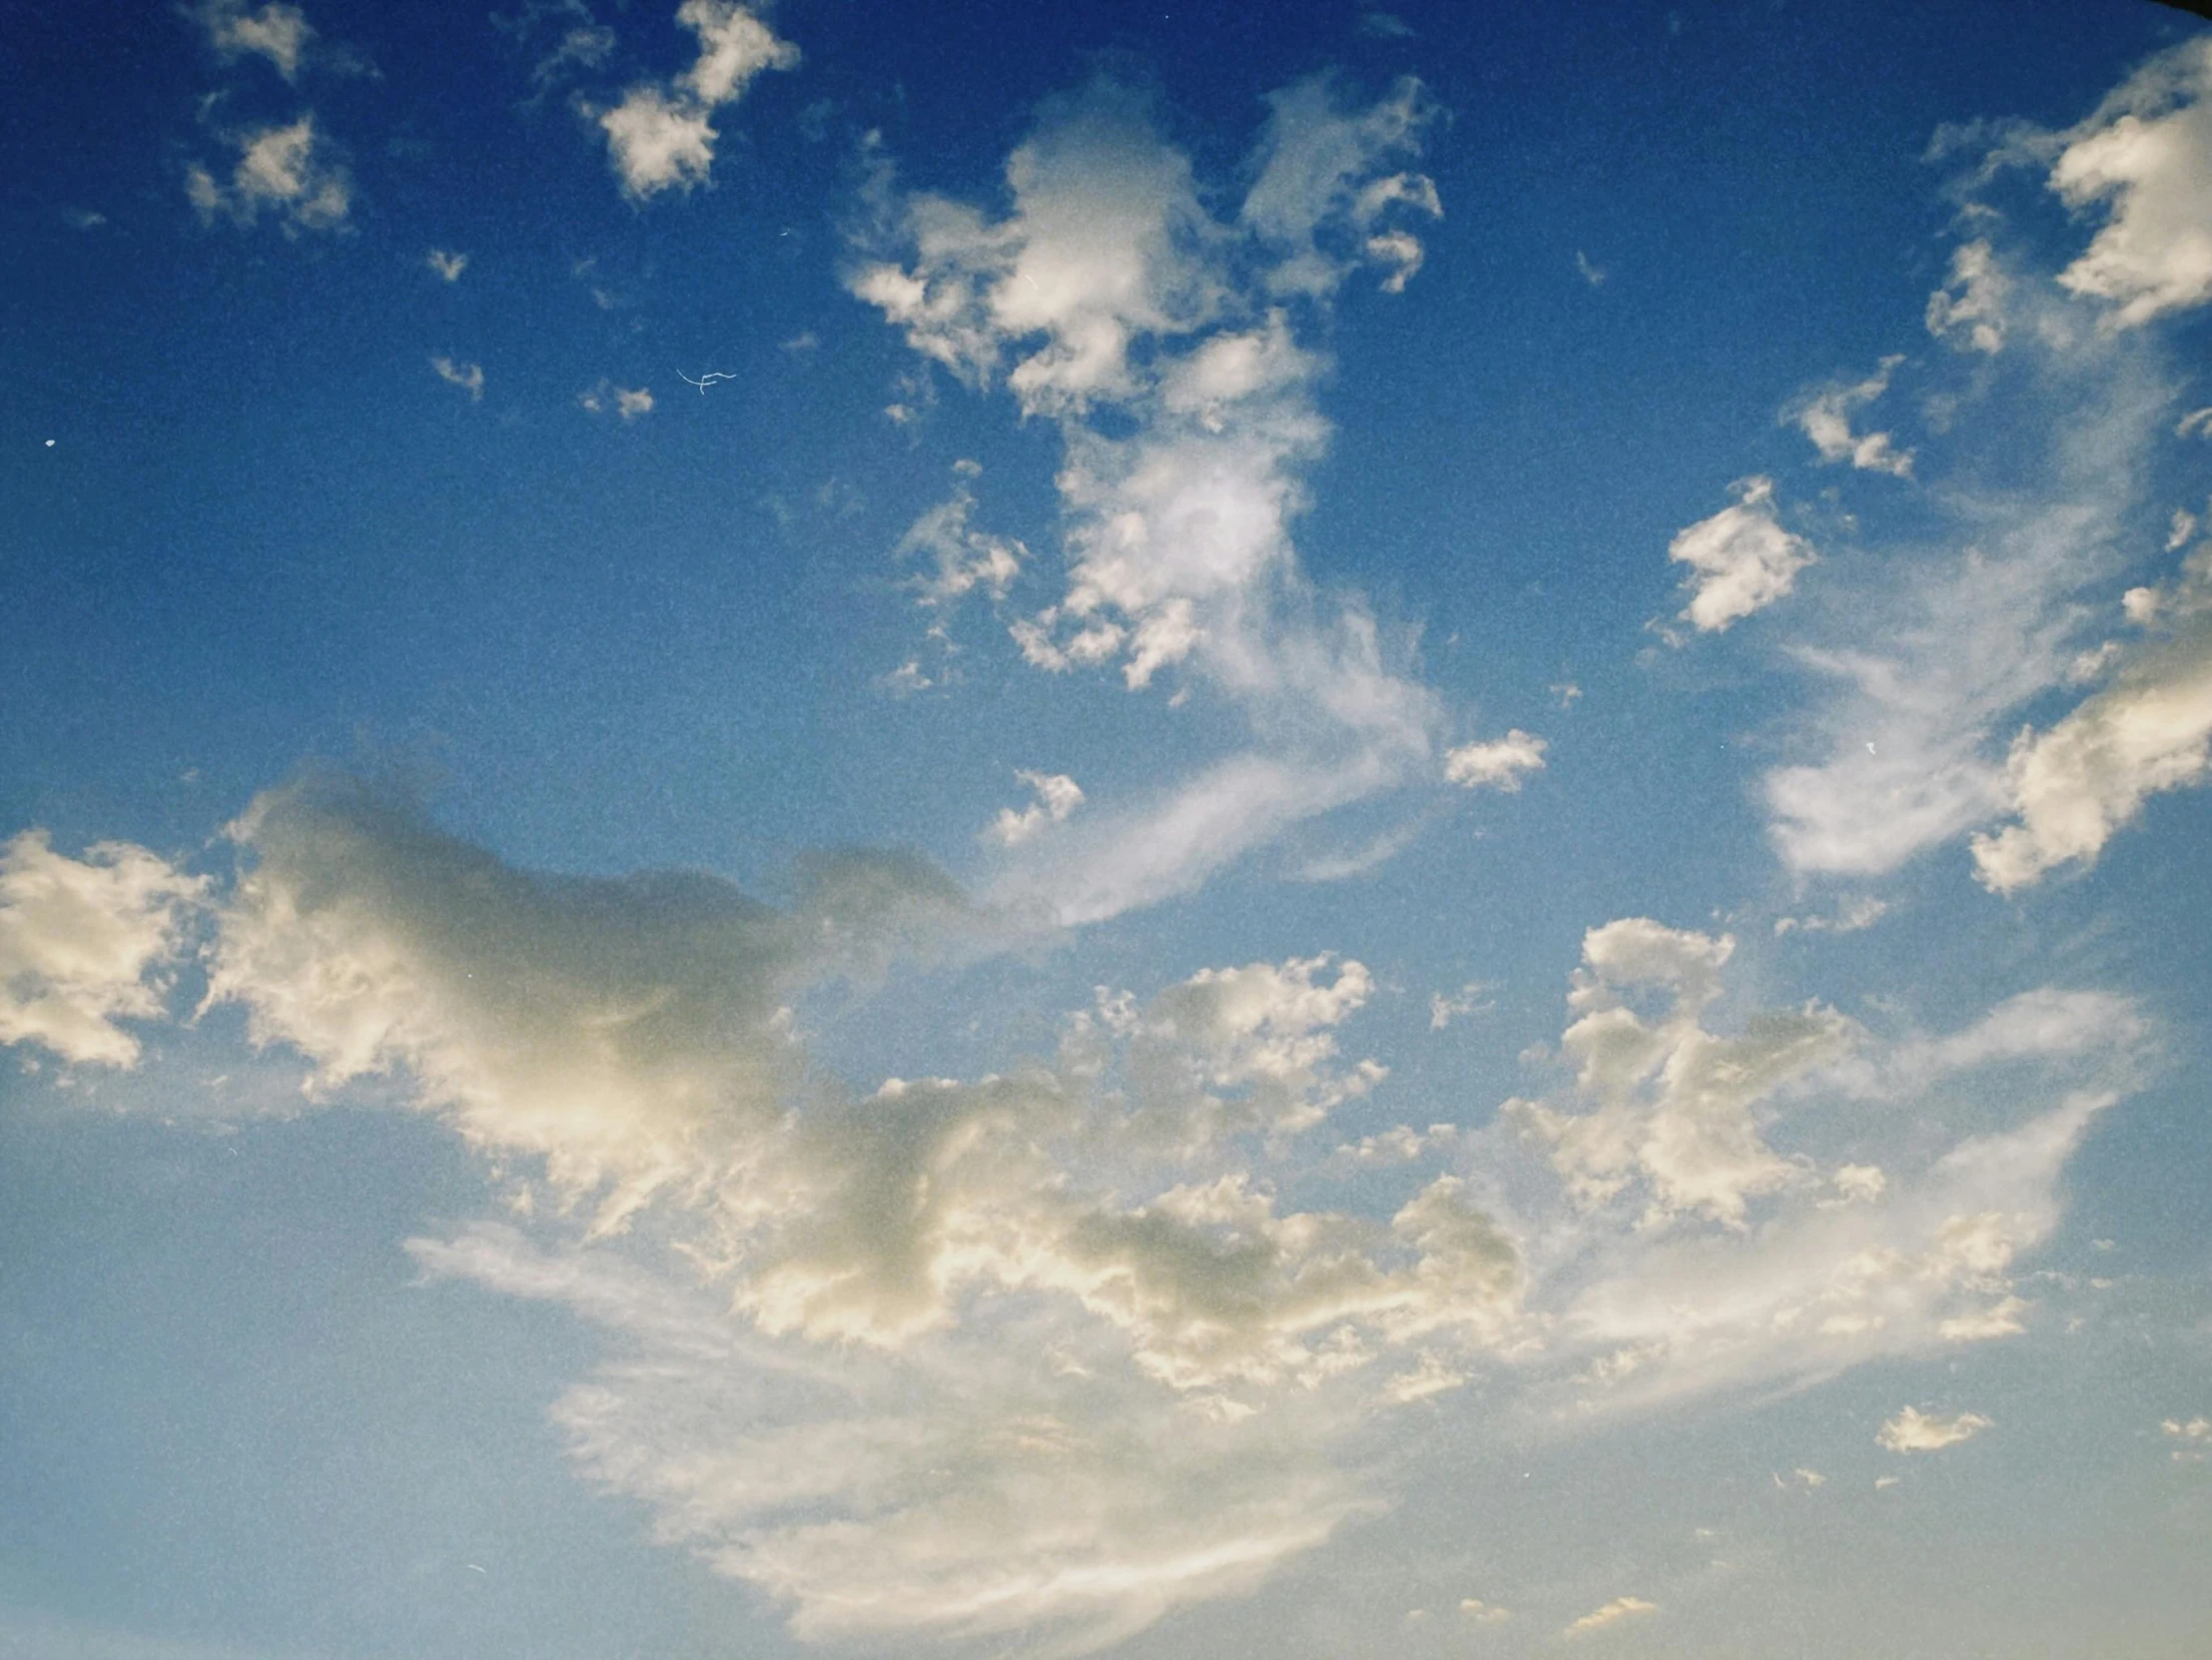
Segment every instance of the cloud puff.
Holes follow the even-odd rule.
[[[316,31],[297,7],[274,0],[253,11],[247,10],[242,0],[206,0],[193,14],[202,25],[218,55],[227,63],[247,54],[264,57],[289,82],[295,80]]]
[[[740,100],[753,78],[764,71],[794,69],[801,59],[798,48],[778,38],[755,14],[734,0],[684,0],[675,17],[699,39],[699,57],[667,87],[647,83],[632,87],[614,107],[589,111],[607,138],[610,159],[626,195],[639,203],[673,187],[688,192],[696,185],[709,182],[718,134],[710,119],[718,107]]]
[[[196,163],[187,175],[187,194],[205,225],[222,215],[242,226],[253,226],[265,210],[276,215],[289,237],[309,231],[335,232],[346,227],[351,205],[351,174],[317,131],[312,111],[288,126],[255,128],[233,137],[241,155],[228,186],[219,182],[206,168]]]
[[[2060,273],[2057,281],[2069,291],[2111,303],[2107,326],[2125,330],[2212,299],[2212,43],[2198,38],[2152,59],[2112,93],[2089,119],[2068,133],[2049,175],[2049,186],[2076,212],[2103,205],[2109,217],[2084,252]]]
[[[2171,1418],[2161,1421],[2160,1430],[2175,1444],[2170,1455],[2175,1462],[2201,1462],[2212,1456],[2212,1419],[2201,1414],[2185,1421]]]
[[[2010,283],[1999,265],[1988,240],[1976,240],[1962,244],[1952,252],[1949,281],[1930,295],[1925,308],[1925,324],[1929,334],[1948,341],[1954,348],[1992,354],[2004,345]]]
[[[1762,1015],[1739,1037],[1721,1037],[1705,1030],[1700,1019],[1720,993],[1719,972],[1734,951],[1734,939],[1668,929],[1648,919],[1627,919],[1589,931],[1569,1002],[1579,1017],[1561,1038],[1561,1053],[1576,1066],[1576,1092],[1589,1111],[1517,1101],[1507,1109],[1526,1134],[1542,1145],[1579,1205],[1601,1207],[1634,1187],[1645,1192],[1647,1224],[1692,1212],[1740,1229],[1749,1198],[1781,1188],[1798,1175],[1794,1166],[1764,1145],[1755,1113],[1775,1091],[1842,1052],[1856,1033],[1851,1022],[1814,1004],[1797,1013]],[[1638,1014],[1629,998],[1649,990],[1667,1000],[1654,1019]]]
[[[1278,93],[1240,213],[1226,224],[1205,210],[1186,158],[1162,139],[1145,96],[1105,80],[1047,105],[1004,169],[1012,206],[1004,218],[938,195],[899,193],[886,163],[873,182],[874,219],[846,281],[927,359],[977,389],[1004,383],[1026,412],[1058,420],[1067,454],[1059,475],[1069,566],[1064,597],[1010,626],[1025,659],[1053,673],[1116,664],[1133,691],[1170,672],[1223,698],[1249,723],[1254,743],[1147,801],[1110,806],[1044,857],[1009,870],[1000,898],[1038,904],[1063,923],[1097,919],[1182,891],[1291,824],[1400,783],[1430,752],[1436,699],[1388,665],[1373,619],[1356,599],[1323,600],[1299,567],[1290,527],[1305,504],[1303,476],[1328,440],[1313,395],[1326,363],[1298,337],[1355,268],[1379,258],[1399,287],[1418,257],[1390,226],[1436,208],[1428,180],[1390,168],[1415,146],[1428,104],[1410,81],[1367,110],[1347,110],[1325,80]],[[963,506],[959,518],[945,571],[977,569]]]
[[[1792,591],[1797,574],[1819,557],[1808,540],[1782,528],[1775,513],[1773,479],[1753,476],[1734,485],[1737,503],[1681,530],[1670,543],[1669,558],[1690,567],[1691,603],[1679,614],[1700,631],[1724,631],[1734,622],[1784,598]]]
[[[1070,776],[1018,770],[1016,776],[1031,786],[1038,798],[1031,806],[1018,812],[1010,808],[1003,809],[985,834],[1003,846],[1011,847],[1031,839],[1050,826],[1065,821],[1084,801],[1084,793]]]
[[[1018,540],[991,534],[971,527],[970,519],[977,506],[971,481],[982,470],[971,461],[958,464],[952,496],[922,514],[902,537],[895,552],[902,558],[925,556],[935,565],[935,571],[914,580],[922,604],[942,607],[980,588],[994,600],[1003,599],[1028,556],[1028,549]]]
[[[1633,1596],[1622,1596],[1573,1621],[1561,1634],[1568,1637],[1578,1637],[1607,1628],[1633,1616],[1657,1612],[1658,1604]]]
[[[32,828],[0,846],[0,1044],[36,1043],[67,1062],[129,1067],[140,1057],[140,1042],[117,1023],[124,1019],[149,1019],[162,1014],[161,990],[154,977],[180,954],[186,920],[200,901],[206,883],[186,876],[144,848],[122,843],[97,843],[79,861],[53,851],[48,833]]]
[[[578,405],[588,413],[596,415],[612,412],[626,424],[650,413],[655,406],[653,397],[648,389],[619,387],[610,381],[601,381],[596,387],[578,397]]]
[[[1794,403],[1784,413],[1783,419],[1799,426],[1816,446],[1824,463],[1848,459],[1854,468],[1879,471],[1902,477],[1911,474],[1912,451],[1898,448],[1887,432],[1852,433],[1850,416],[1885,393],[1892,373],[1903,360],[1900,355],[1884,358],[1873,375],[1855,384],[1833,383]],[[1944,311],[1944,327],[1954,327],[1966,321],[1966,300]]]
[[[1877,1444],[1889,1451],[1901,1453],[1935,1451],[1960,1443],[1992,1425],[1991,1419],[1968,1411],[1949,1417],[1923,1413],[1908,1404],[1881,1425],[1876,1437]]]
[[[467,254],[432,248],[426,255],[425,263],[441,280],[449,284],[458,281],[469,263]]]
[[[2136,817],[2151,794],[2201,783],[2212,770],[2212,543],[2191,554],[2180,577],[2166,588],[2133,590],[2130,608],[2155,630],[2151,639],[2119,652],[2112,681],[2042,732],[2024,728],[2013,744],[2005,772],[2005,797],[2016,822],[1971,841],[1977,878],[1994,892],[2013,893],[2066,861],[2092,861],[2115,833]]]
[[[1446,781],[1469,789],[1492,787],[1511,794],[1519,791],[1526,774],[1543,769],[1548,741],[1515,728],[1496,741],[1470,743],[1447,750],[1444,757]]]
[[[439,379],[465,392],[473,403],[481,401],[485,377],[480,366],[474,363],[459,363],[448,357],[434,354],[428,362]]]

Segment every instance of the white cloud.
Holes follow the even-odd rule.
[[[474,363],[458,363],[449,357],[434,355],[429,360],[430,366],[439,379],[465,392],[473,403],[481,401],[485,377],[480,366]]]
[[[1512,1617],[1509,1609],[1476,1598],[1461,1599],[1459,1610],[1462,1618],[1478,1624],[1497,1623]]]
[[[651,391],[643,388],[625,388],[608,381],[601,381],[594,388],[579,396],[578,403],[581,408],[594,415],[613,413],[626,424],[651,413],[655,406]]]
[[[1003,220],[942,196],[898,193],[883,162],[871,187],[877,221],[847,282],[927,359],[977,389],[1004,383],[1026,412],[1058,420],[1067,456],[1059,474],[1069,566],[1064,596],[1009,627],[1026,660],[1053,673],[1116,665],[1132,691],[1170,675],[1225,700],[1250,726],[1252,745],[1141,801],[1105,805],[1082,830],[1009,865],[995,895],[1069,923],[1098,919],[1183,891],[1297,822],[1405,782],[1430,757],[1438,701],[1392,666],[1373,619],[1356,598],[1324,599],[1299,567],[1290,527],[1305,504],[1303,478],[1329,437],[1314,397],[1326,361],[1299,341],[1299,323],[1327,302],[1395,216],[1435,212],[1434,185],[1391,165],[1413,149],[1428,106],[1410,81],[1371,109],[1345,112],[1327,84],[1309,81],[1277,95],[1240,217],[1224,224],[1205,211],[1185,157],[1161,138],[1148,100],[1106,80],[1046,105],[1005,168],[1013,206]],[[937,545],[941,571],[1011,570],[1012,554],[983,566],[958,495]],[[1397,278],[1410,274],[1409,244],[1379,250]]]
[[[160,972],[180,955],[185,920],[206,888],[142,847],[112,842],[94,845],[80,861],[54,851],[46,831],[31,828],[0,846],[0,1046],[34,1042],[67,1062],[129,1067],[139,1059],[140,1042],[117,1022],[162,1014]]]
[[[1738,503],[1681,530],[1670,543],[1669,558],[1690,566],[1691,603],[1679,614],[1701,631],[1724,631],[1733,623],[1784,598],[1792,591],[1798,573],[1818,558],[1810,542],[1780,526],[1773,503],[1773,480],[1754,476],[1734,485]]]
[[[426,256],[426,264],[440,279],[449,284],[458,281],[469,263],[469,255],[440,249],[431,249]]]
[[[2088,247],[2057,279],[2067,290],[2113,304],[2106,321],[2111,328],[2127,329],[2212,299],[2212,43],[2197,38],[2152,59],[2110,95],[2089,119],[2067,133],[2049,176],[2050,187],[2076,212],[2103,205],[2108,217]]]
[[[1454,994],[1432,993],[1430,1000],[1430,1030],[1435,1031],[1445,1030],[1454,1019],[1493,1007],[1486,994],[1494,990],[1495,986],[1482,982],[1467,982]]]
[[[2004,797],[2015,822],[1971,841],[1977,878],[1994,892],[2011,894],[2067,861],[2093,861],[2113,835],[2138,816],[2150,794],[2200,784],[2212,771],[2212,544],[2191,554],[2180,577],[2168,587],[2131,592],[2131,609],[2157,631],[2149,641],[2119,651],[2113,680],[2042,732],[2023,728],[2013,745],[2005,770]]]
[[[274,0],[250,12],[241,0],[205,0],[195,14],[218,54],[227,63],[250,53],[268,60],[288,82],[295,80],[316,32],[297,7]]]
[[[1475,742],[1449,749],[1444,755],[1444,774],[1447,782],[1470,789],[1492,787],[1511,794],[1520,791],[1525,774],[1544,769],[1548,741],[1515,728],[1508,731],[1504,738],[1488,742]]]
[[[1029,554],[1022,542],[972,528],[970,521],[977,505],[971,482],[982,470],[973,461],[957,464],[954,494],[918,517],[902,538],[895,552],[903,558],[926,555],[936,567],[933,573],[914,579],[922,604],[942,607],[980,588],[994,600],[1003,599]]]
[[[1734,952],[1734,939],[1668,929],[1648,919],[1627,919],[1589,931],[1569,1002],[1578,1017],[1560,1039],[1560,1053],[1577,1067],[1576,1094],[1590,1109],[1516,1101],[1506,1111],[1527,1136],[1542,1146],[1579,1206],[1598,1208],[1637,1187],[1645,1193],[1647,1225],[1692,1213],[1741,1229],[1749,1199],[1790,1185],[1800,1173],[1763,1142],[1756,1111],[1774,1092],[1843,1051],[1856,1032],[1851,1022],[1815,1004],[1799,1012],[1762,1015],[1738,1038],[1705,1031],[1700,1019],[1720,994],[1719,972]],[[1631,997],[1648,989],[1667,1000],[1657,1019],[1646,1019],[1632,1006]]]
[[[1016,776],[1031,786],[1037,798],[1031,806],[1018,812],[1010,808],[1003,809],[985,834],[1003,846],[1011,847],[1031,839],[1050,826],[1065,821],[1084,800],[1084,793],[1072,778],[1065,775],[1018,771]]]
[[[1959,349],[1991,354],[2000,351],[2004,345],[2010,283],[1997,261],[1990,243],[1983,239],[1962,244],[1952,252],[1949,282],[1929,295],[1924,320],[1929,333]]]
[[[1813,442],[1824,462],[1847,459],[1855,469],[1879,471],[1902,477],[1911,475],[1912,451],[1898,448],[1887,432],[1855,433],[1851,430],[1851,416],[1883,394],[1902,356],[1884,358],[1873,375],[1855,384],[1832,383],[1796,402],[1784,412],[1784,419],[1799,426]],[[1945,313],[1948,322],[1958,322],[1957,310]]]
[[[1819,933],[1852,933],[1870,927],[1888,912],[1888,903],[1871,896],[1862,896],[1846,905],[1841,904],[1833,916],[1786,916],[1775,919],[1774,932],[1778,938],[1794,932]]]
[[[1658,1604],[1633,1596],[1623,1596],[1613,1600],[1574,1621],[1563,1630],[1563,1636],[1579,1637],[1604,1629],[1633,1616],[1657,1612]]]
[[[1978,1414],[1966,1412],[1949,1417],[1923,1413],[1908,1404],[1881,1425],[1876,1437],[1877,1444],[1890,1451],[1904,1453],[1940,1450],[1962,1442],[1992,1425],[1991,1420]]]
[[[801,59],[798,48],[780,39],[748,9],[734,0],[684,0],[675,18],[697,36],[700,51],[693,65],[668,86],[645,83],[631,87],[613,108],[588,110],[607,137],[610,158],[626,195],[639,203],[671,188],[687,192],[710,178],[718,134],[710,119],[717,108],[738,101],[759,72],[794,69]]]
[[[225,215],[241,226],[253,226],[265,210],[277,215],[289,237],[308,231],[337,231],[345,228],[351,207],[351,174],[317,132],[312,111],[288,126],[256,128],[233,137],[241,155],[228,186],[219,182],[204,166],[194,164],[187,176],[187,194],[205,224]]]
[[[2177,1444],[2172,1448],[2171,1457],[2175,1462],[2201,1462],[2212,1457],[2212,1419],[2200,1414],[2185,1421],[2171,1418],[2162,1421],[2160,1427],[2162,1432]]]

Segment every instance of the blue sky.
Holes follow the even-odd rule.
[[[2212,34],[2155,4],[1364,9],[520,0],[497,11],[213,0],[165,9],[18,5],[6,34],[0,696],[0,1655],[126,1660],[791,1655],[2186,1655],[2212,1613],[2208,835],[2212,826]]]

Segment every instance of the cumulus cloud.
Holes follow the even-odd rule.
[[[2212,43],[2197,38],[2152,59],[2110,95],[2089,119],[2067,133],[2049,175],[2049,186],[2075,212],[2103,207],[2107,219],[2086,250],[2058,275],[2065,289],[2108,303],[2107,326],[2125,330],[2212,299]]]
[[[1669,929],[1649,919],[1627,919],[1589,931],[1569,1002],[1578,1017],[1562,1036],[1559,1050],[1577,1068],[1575,1103],[1511,1102],[1507,1112],[1529,1137],[1542,1146],[1579,1205],[1595,1209],[1634,1189],[1644,1194],[1646,1224],[1692,1213],[1741,1229],[1750,1199],[1796,1180],[1797,1168],[1767,1147],[1760,1133],[1757,1111],[1781,1087],[1841,1053],[1856,1034],[1852,1022],[1821,1006],[1760,1016],[1742,1036],[1724,1037],[1705,1030],[1701,1018],[1720,994],[1720,971],[1734,952],[1734,939]],[[1638,1014],[1630,999],[1649,990],[1666,1001],[1654,1018]]]
[[[1562,1636],[1579,1637],[1610,1627],[1625,1619],[1658,1611],[1658,1604],[1633,1596],[1623,1596],[1607,1603],[1574,1621],[1564,1629]]]
[[[1753,476],[1734,485],[1737,503],[1681,530],[1669,545],[1669,559],[1690,566],[1691,601],[1679,615],[1702,632],[1725,631],[1731,624],[1788,596],[1798,573],[1819,557],[1808,540],[1783,528],[1775,514],[1773,479]]]
[[[140,1056],[140,1042],[118,1021],[158,1017],[163,1010],[160,974],[182,951],[184,926],[206,887],[142,847],[111,842],[94,845],[78,860],[56,852],[46,831],[31,828],[0,846],[0,1044],[35,1043],[66,1062],[129,1068]]]
[[[1314,393],[1326,362],[1300,338],[1354,271],[1379,260],[1391,288],[1411,275],[1419,250],[1398,226],[1438,211],[1432,183],[1402,168],[1429,116],[1425,96],[1409,81],[1372,107],[1351,110],[1324,79],[1278,93],[1238,215],[1226,223],[1207,212],[1185,155],[1164,141],[1146,97],[1105,80],[1047,105],[1004,169],[1011,205],[1004,217],[939,195],[900,193],[885,162],[872,185],[874,216],[846,281],[928,361],[977,389],[1004,384],[1025,411],[1059,422],[1066,456],[1059,475],[1069,567],[1063,597],[1009,625],[1026,660],[1053,673],[1116,666],[1132,691],[1170,674],[1226,700],[1248,722],[1254,743],[1146,801],[1108,805],[1078,836],[1055,838],[1050,857],[1011,868],[1000,897],[1038,904],[1062,922],[1092,920],[1184,891],[1292,824],[1402,783],[1430,755],[1437,701],[1391,664],[1373,619],[1355,598],[1324,598],[1300,569],[1290,527],[1305,505],[1303,477],[1329,438]],[[941,570],[978,570],[979,551],[959,507]],[[1011,558],[982,565],[1011,576]]]
[[[232,137],[240,155],[228,185],[219,181],[206,167],[195,163],[187,174],[187,195],[205,225],[223,216],[246,228],[256,224],[265,210],[275,216],[289,237],[312,231],[334,232],[345,228],[351,208],[352,182],[348,169],[317,130],[312,111],[287,126],[254,128]]]
[[[1995,893],[2010,893],[2032,884],[2061,863],[2093,861],[2113,835],[2137,817],[2151,794],[2200,784],[2212,770],[2212,543],[2191,554],[2177,580],[2163,588],[2133,590],[2130,609],[2153,631],[2148,639],[2115,653],[2119,666],[2107,684],[2041,733],[2026,727],[2015,739],[2004,771],[2004,799],[2016,822],[1972,839],[1971,848],[1978,879]]]
[[[985,834],[1003,846],[1011,847],[1031,839],[1052,825],[1065,821],[1084,801],[1084,793],[1072,777],[1019,770],[1015,776],[1031,786],[1037,798],[1032,805],[1018,812],[1011,808],[1002,809]]]
[[[1903,360],[1900,355],[1884,358],[1873,375],[1855,384],[1832,383],[1794,403],[1784,412],[1784,419],[1799,426],[1815,445],[1824,463],[1847,459],[1855,469],[1880,471],[1901,477],[1911,474],[1912,451],[1898,448],[1887,432],[1854,433],[1851,429],[1852,415],[1886,392],[1892,373]],[[1945,312],[1945,327],[1952,327],[1965,320],[1957,308]]]
[[[711,121],[716,109],[739,100],[758,73],[796,68],[801,54],[737,0],[684,0],[675,18],[698,38],[699,54],[693,65],[668,85],[645,83],[631,87],[614,107],[588,110],[606,137],[611,162],[626,195],[640,203],[668,189],[688,191],[710,179],[718,133]]]
[[[228,63],[248,54],[266,59],[287,82],[295,81],[317,33],[300,9],[277,0],[249,11],[242,0],[205,0],[193,14],[207,32],[209,42],[221,59]]]
[[[1963,1442],[1992,1425],[1991,1419],[1968,1411],[1949,1417],[1924,1413],[1908,1404],[1881,1425],[1876,1437],[1877,1444],[1887,1450],[1900,1453],[1935,1451]]]
[[[1444,756],[1446,781],[1470,789],[1492,787],[1508,793],[1518,793],[1526,774],[1543,769],[1548,741],[1514,728],[1501,739],[1488,742],[1475,742],[1449,749]]]

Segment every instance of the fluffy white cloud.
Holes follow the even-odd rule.
[[[740,100],[752,80],[763,71],[795,69],[800,60],[799,48],[778,38],[756,15],[735,0],[684,0],[675,18],[697,36],[700,56],[669,87],[646,83],[631,87],[612,108],[589,111],[607,138],[610,159],[626,195],[639,203],[669,189],[689,190],[709,181],[718,134],[710,119],[718,107]]]
[[[2041,733],[2024,728],[2013,745],[2004,776],[2006,804],[2018,822],[1973,839],[1971,847],[1979,881],[1998,893],[2016,892],[2066,861],[2093,861],[2112,836],[2136,817],[2151,794],[2201,783],[2212,770],[2212,543],[2191,554],[2180,577],[2166,588],[2131,591],[2129,609],[2154,630],[2151,639],[2116,654],[2120,665],[2109,683]]]
[[[1610,1627],[1629,1617],[1658,1612],[1658,1604],[1633,1596],[1623,1596],[1607,1603],[1574,1621],[1564,1629],[1562,1636],[1578,1637]]]
[[[206,888],[143,847],[111,842],[92,846],[80,861],[54,851],[46,831],[31,828],[0,847],[0,1044],[36,1043],[67,1062],[129,1067],[140,1057],[140,1042],[117,1021],[155,1018],[163,1012],[158,973],[177,958],[182,946],[184,924]]]
[[[1848,459],[1854,468],[1884,472],[1901,477],[1911,474],[1912,451],[1898,448],[1887,432],[1854,433],[1851,429],[1852,415],[1883,395],[1902,356],[1884,358],[1873,375],[1855,384],[1833,383],[1796,402],[1785,412],[1784,418],[1802,428],[1825,462]],[[1965,321],[1961,308],[1948,308],[1944,314],[1946,328]]]
[[[289,237],[308,231],[336,231],[345,228],[352,204],[351,174],[317,131],[312,111],[288,126],[255,128],[233,137],[241,155],[228,186],[218,181],[205,167],[195,163],[187,175],[187,194],[205,224],[222,215],[245,227],[255,224],[265,210],[276,215]]]
[[[1069,566],[1064,596],[1009,626],[1026,659],[1055,673],[1117,664],[1128,687],[1141,691],[1169,672],[1228,701],[1249,723],[1254,743],[1146,801],[1112,805],[1007,872],[999,897],[1040,907],[1064,923],[1092,920],[1184,891],[1294,823],[1403,782],[1430,755],[1437,700],[1390,665],[1373,621],[1356,599],[1325,600],[1300,569],[1290,530],[1305,501],[1303,477],[1329,437],[1313,396],[1325,362],[1299,340],[1300,322],[1326,303],[1394,216],[1435,210],[1433,185],[1389,165],[1414,146],[1427,105],[1411,82],[1371,109],[1347,111],[1319,80],[1278,94],[1238,219],[1222,224],[1202,204],[1186,157],[1161,139],[1148,99],[1104,80],[1047,106],[1005,168],[1012,210],[1002,219],[935,194],[901,195],[881,165],[872,188],[877,221],[847,282],[929,360],[978,388],[1004,383],[1026,411],[1058,420],[1067,452],[1060,476]],[[940,569],[980,569],[962,506]],[[1392,243],[1376,252],[1402,280],[1413,257]]]
[[[1543,769],[1547,740],[1514,728],[1501,739],[1488,742],[1475,742],[1452,748],[1444,756],[1446,781],[1470,789],[1490,787],[1510,793],[1518,792],[1526,774]]]
[[[250,12],[241,0],[205,0],[195,13],[219,56],[228,62],[249,54],[265,58],[288,82],[295,79],[315,31],[298,8],[276,0]]]
[[[1037,798],[1032,805],[1018,812],[1011,808],[1004,808],[984,834],[1004,846],[1011,847],[1031,839],[1052,825],[1065,821],[1084,801],[1084,793],[1072,777],[1019,770],[1016,776],[1031,786]]]
[[[1876,1436],[1877,1444],[1890,1451],[1904,1453],[1940,1450],[1962,1442],[1992,1425],[1991,1419],[1968,1411],[1948,1417],[1921,1412],[1908,1404],[1893,1417],[1882,1424]]]
[[[1561,1037],[1561,1055],[1576,1066],[1576,1093],[1589,1109],[1516,1101],[1506,1111],[1528,1136],[1542,1145],[1579,1205],[1594,1209],[1637,1187],[1646,1195],[1646,1225],[1693,1212],[1740,1229],[1748,1200],[1796,1180],[1798,1168],[1765,1146],[1756,1112],[1777,1090],[1842,1053],[1856,1031],[1851,1022],[1815,1004],[1800,1012],[1763,1014],[1739,1037],[1722,1037],[1705,1030],[1700,1020],[1720,993],[1719,971],[1733,953],[1734,939],[1668,929],[1648,919],[1627,919],[1589,931],[1569,1002],[1578,1017]],[[1637,1013],[1630,999],[1649,990],[1666,1000],[1654,1019]]]
[[[1810,542],[1782,527],[1775,513],[1773,479],[1753,476],[1734,485],[1737,503],[1681,530],[1670,543],[1669,558],[1690,567],[1691,603],[1679,614],[1700,631],[1724,631],[1734,622],[1784,598],[1792,591],[1798,573],[1818,558]]]
[[[2085,251],[2057,279],[2071,292],[2112,303],[2108,326],[2127,329],[2212,299],[2212,43],[2198,38],[2153,59],[2110,95],[2089,119],[2068,133],[2049,175],[2049,186],[2075,211],[2103,205],[2109,217]]]

